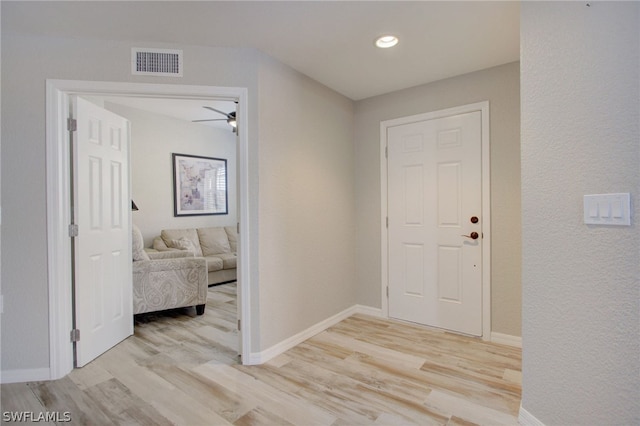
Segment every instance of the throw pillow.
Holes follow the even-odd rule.
[[[140,229],[136,225],[132,224],[132,255],[133,261],[150,260],[150,258],[144,250],[144,243],[142,235]]]
[[[195,247],[195,251],[194,253],[196,257],[201,257],[203,256],[199,241],[198,236],[196,229],[192,228],[190,229],[180,229],[162,230],[160,236],[167,246],[167,247],[171,247],[171,240],[176,240],[180,239],[185,238],[191,241]]]
[[[171,246],[172,248],[176,248],[181,250],[185,250],[189,251],[195,255],[196,253],[196,249],[192,241],[184,237],[176,240],[171,240]]]

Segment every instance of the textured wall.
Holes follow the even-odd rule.
[[[443,109],[488,100],[490,104],[492,245],[492,331],[515,336],[521,336],[520,204],[519,63],[512,63],[356,102],[355,146],[356,224],[358,303],[369,306],[381,307],[380,226],[380,121]]]
[[[584,2],[523,2],[521,8],[521,41],[523,265],[523,408],[546,425],[571,424],[638,424],[640,420],[640,316],[640,237],[638,229],[640,177],[640,61],[640,2],[591,2],[590,7]],[[588,226],[583,224],[583,194],[630,192],[634,209],[631,227]]]

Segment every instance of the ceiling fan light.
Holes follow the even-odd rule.
[[[227,123],[233,127],[237,127],[237,123],[235,117],[230,117],[227,119]]]
[[[378,37],[375,41],[375,45],[380,48],[389,48],[394,46],[398,44],[399,40],[396,36],[390,35],[385,35]]]

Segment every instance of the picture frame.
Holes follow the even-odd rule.
[[[173,171],[174,216],[223,215],[228,214],[227,159],[172,153]]]

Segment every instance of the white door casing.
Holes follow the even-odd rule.
[[[490,335],[489,236],[488,102],[383,122],[381,126],[381,148],[387,157],[382,159],[382,210],[383,218],[382,241],[382,255],[383,313],[389,317],[442,328],[487,339]]]
[[[74,210],[78,234],[74,241],[75,271],[75,327],[81,333],[76,344],[76,367],[82,367],[133,333],[132,286],[132,264],[131,245],[129,160],[130,156],[130,126],[128,120],[74,95],[71,103],[78,129],[73,134],[74,164]]]

